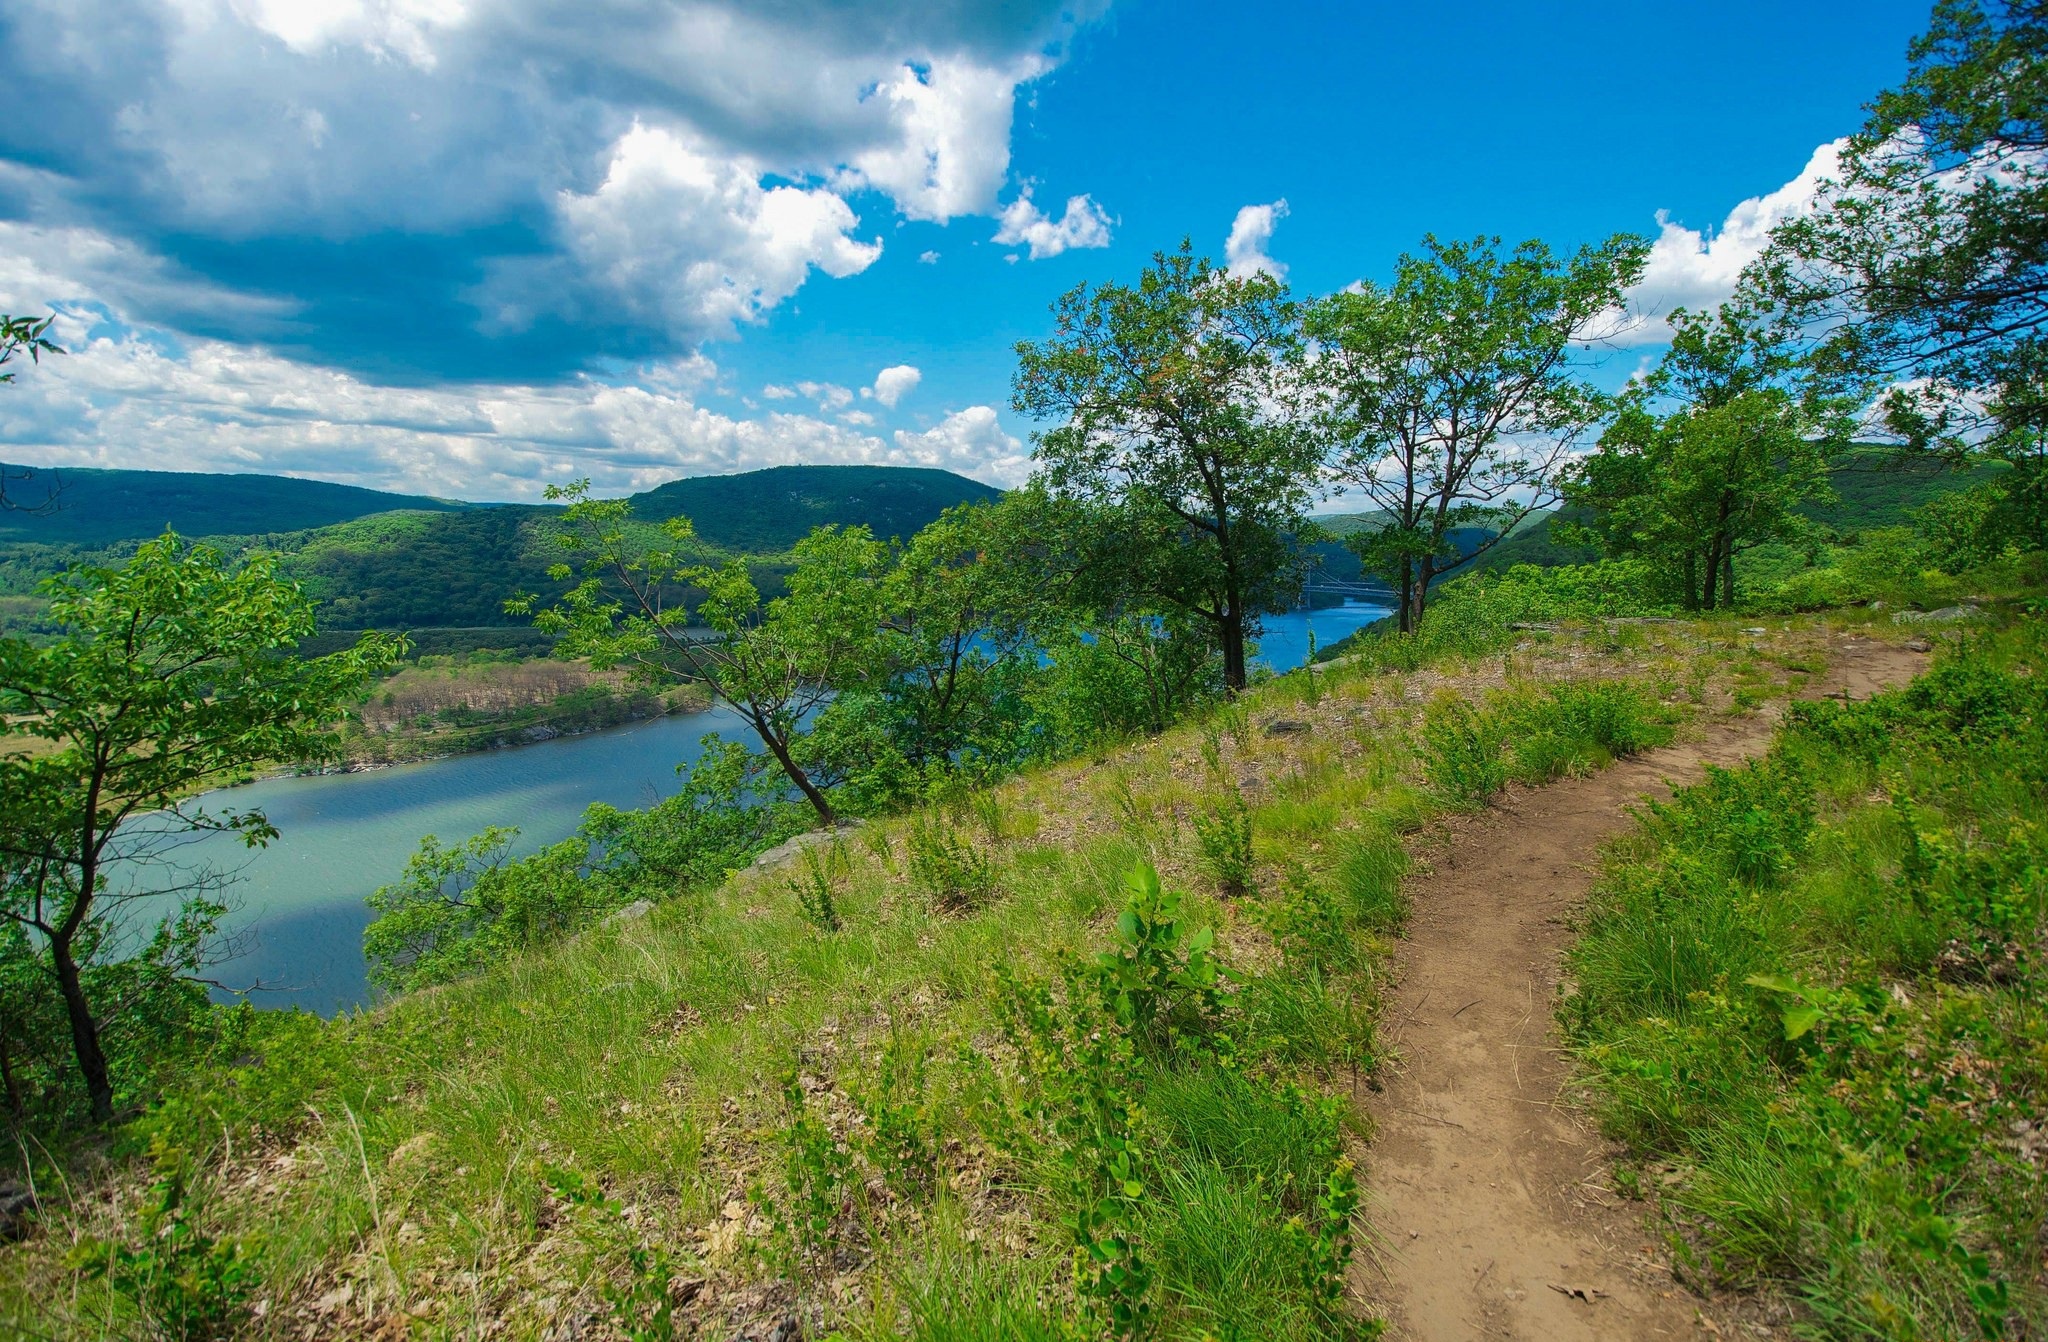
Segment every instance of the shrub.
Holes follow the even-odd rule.
[[[259,1278],[245,1242],[219,1240],[202,1229],[191,1195],[186,1153],[158,1137],[151,1143],[150,1154],[155,1177],[141,1222],[141,1244],[137,1248],[120,1241],[84,1240],[71,1254],[74,1269],[101,1271],[113,1292],[126,1299],[153,1330],[178,1342],[201,1342],[233,1336],[248,1313],[248,1300]]]
[[[1211,803],[1205,814],[1194,816],[1193,823],[1204,868],[1216,881],[1219,889],[1226,895],[1242,895],[1252,890],[1255,880],[1252,819],[1249,808],[1239,790],[1232,785],[1222,799]]]
[[[908,831],[909,868],[913,880],[937,910],[956,912],[979,907],[992,896],[995,884],[995,873],[987,857],[959,835],[941,816],[929,810],[914,815]]]
[[[1468,809],[1481,807],[1508,782],[1509,763],[1505,753],[1506,725],[1498,715],[1475,707],[1446,692],[1432,701],[1425,711],[1423,731],[1424,773],[1431,785],[1449,804]]]

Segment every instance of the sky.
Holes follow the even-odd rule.
[[[1219,265],[1270,270],[1304,297],[1382,276],[1425,236],[1537,238],[1564,249],[1632,230],[1655,242],[1634,306],[1646,319],[1608,358],[1631,369],[1656,353],[1661,313],[1722,298],[1771,225],[1805,208],[1867,100],[1903,75],[1906,44],[1928,19],[1921,3],[1388,5],[1130,0],[822,3],[800,0],[13,0],[0,11],[0,313],[53,313],[66,352],[0,387],[0,457],[13,463],[275,473],[471,500],[534,500],[546,484],[589,476],[600,494],[785,463],[936,465],[1006,487],[1029,475],[1032,424],[1008,409],[1014,343],[1048,335],[1050,303],[1077,284],[1134,279],[1152,254],[1187,239]]]

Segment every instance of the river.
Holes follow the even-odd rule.
[[[735,735],[747,730],[731,710],[716,708],[553,741],[352,774],[270,779],[213,796],[212,803],[263,810],[281,837],[253,853],[226,839],[208,839],[188,857],[239,869],[226,929],[239,933],[240,955],[213,971],[224,984],[265,986],[250,999],[261,1005],[297,1005],[326,1015],[369,1000],[360,940],[368,919],[365,896],[399,876],[424,833],[455,843],[495,824],[520,829],[515,851],[530,852],[572,834],[590,803],[603,802],[622,808],[644,806],[677,790],[677,766],[696,760],[704,733]],[[1385,605],[1353,601],[1267,617],[1257,662],[1279,672],[1296,668],[1306,659],[1310,633],[1325,647],[1387,613]]]

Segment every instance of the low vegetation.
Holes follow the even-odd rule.
[[[1576,983],[1561,1016],[1588,1069],[1601,1122],[1634,1153],[1628,1179],[1659,1186],[1687,1277],[1701,1288],[1782,1280],[1802,1299],[1815,1332],[1830,1337],[2029,1337],[2048,1315],[2040,1242],[2048,1217],[2047,1040],[2041,931],[2048,906],[2041,825],[2048,814],[2048,627],[2030,619],[1950,644],[1931,672],[1907,688],[1867,702],[1799,704],[1764,761],[1712,776],[1648,813],[1638,834],[1615,850],[1569,964]]]

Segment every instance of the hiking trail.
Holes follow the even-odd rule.
[[[1601,846],[1630,826],[1629,806],[1703,777],[1705,765],[1734,765],[1767,749],[1777,715],[1757,712],[1710,724],[1701,738],[1643,754],[1590,777],[1506,792],[1485,812],[1460,820],[1409,887],[1414,912],[1395,956],[1397,978],[1383,1017],[1383,1040],[1391,1056],[1382,1092],[1364,1098],[1376,1128],[1367,1159],[1365,1213],[1372,1228],[1353,1268],[1360,1291],[1389,1315],[1389,1337],[1404,1342],[1504,1338],[1544,1342],[1702,1336],[1700,1302],[1671,1278],[1641,1204],[1622,1200],[1607,1180],[1615,1152],[1566,1094],[1572,1066],[1555,1033],[1553,1014],[1562,953],[1572,938],[1567,922],[1590,888]],[[1836,637],[1810,691],[1862,698],[1904,682],[1925,666],[1925,656],[1870,639]]]

